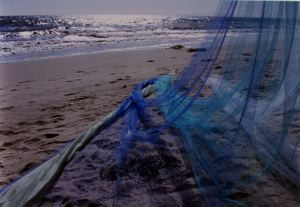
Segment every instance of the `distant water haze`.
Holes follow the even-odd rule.
[[[0,0],[0,15],[69,15],[106,14],[143,14],[176,15],[198,15],[203,16],[212,15],[216,8],[218,3],[221,0],[83,0],[85,1],[79,0]]]
[[[74,15],[70,16],[4,16],[0,17],[0,62],[10,62],[11,60],[22,59],[28,56],[42,56],[85,53],[115,49],[121,49],[151,46],[162,46],[195,42],[198,43],[206,33],[207,25],[210,18],[193,16],[195,17],[152,15]]]

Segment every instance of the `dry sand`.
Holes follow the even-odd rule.
[[[63,57],[0,65],[0,186],[4,185],[45,159],[61,146],[79,135],[110,112],[130,94],[136,84],[141,81],[155,76],[174,72],[183,68],[187,63],[192,55],[184,49],[180,50],[153,48],[151,49],[107,52],[98,54]]]

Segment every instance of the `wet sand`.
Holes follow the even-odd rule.
[[[6,64],[0,64],[0,186],[9,183],[17,176],[22,174],[50,156],[54,152],[66,143],[79,135],[110,112],[129,95],[137,83],[149,78],[164,74],[177,72],[187,64],[193,53],[187,53],[186,49],[178,50],[153,48],[151,49],[118,51],[87,55],[55,58]]]

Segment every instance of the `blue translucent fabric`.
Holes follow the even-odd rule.
[[[171,127],[179,129],[194,172],[194,176],[200,191],[204,196],[208,206],[220,206],[230,204],[243,206],[242,202],[232,199],[228,196],[236,190],[254,185],[266,173],[275,172],[285,177],[296,186],[300,187],[300,148],[299,143],[300,111],[299,86],[300,81],[299,2],[259,1],[223,1],[219,6],[215,16],[209,28],[209,33],[215,33],[215,37],[204,42],[208,49],[197,52],[181,74],[176,77],[164,76],[154,80],[157,94],[155,98],[145,99],[140,95],[145,83],[138,86],[131,98],[135,103],[125,115],[125,124],[117,154],[118,165],[121,166],[129,149],[133,148],[135,142],[140,141],[156,144],[163,144],[158,135],[166,129]],[[159,108],[163,113],[166,123],[150,124],[152,120],[147,111],[153,108]],[[253,167],[249,177],[242,162],[251,162],[258,162],[260,167]],[[203,181],[212,183],[210,188],[203,185]],[[243,179],[247,173],[247,179]]]
[[[159,137],[166,129],[175,128],[180,132],[199,192],[203,197],[207,206],[246,206],[243,201],[232,196],[235,192],[246,192],[266,175],[272,173],[284,179],[296,188],[300,189],[300,55],[300,36],[299,3],[295,1],[245,1],[225,0],[220,3],[214,17],[211,21],[207,32],[208,36],[198,48],[205,48],[197,51],[187,66],[176,77],[164,76],[148,80],[138,85],[130,97],[126,99],[106,126],[110,125],[121,116],[125,122],[120,136],[120,140],[116,153],[116,163],[117,185],[122,181],[122,172],[129,150],[135,150],[135,142],[147,142],[157,146],[162,146],[166,143]],[[154,85],[156,90],[155,97],[145,99],[141,90],[150,85]],[[152,109],[158,109],[162,112],[163,120],[157,123],[151,114]]]

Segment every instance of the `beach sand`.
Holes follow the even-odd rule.
[[[102,131],[81,151],[77,153],[74,158],[66,167],[51,189],[36,202],[31,206],[129,206],[170,206],[174,207],[187,206],[204,206],[203,199],[199,193],[197,186],[193,177],[192,169],[188,161],[185,151],[184,145],[180,136],[176,130],[167,130],[159,136],[165,141],[166,145],[152,145],[148,143],[139,142],[135,144],[134,150],[129,150],[125,163],[120,171],[116,166],[116,154],[118,147],[120,134],[124,124],[121,118],[116,123]],[[156,122],[162,121],[161,113],[158,110],[150,112],[156,118],[152,119]],[[117,181],[117,170],[121,175],[121,182]]]
[[[186,48],[180,50],[152,48],[153,49],[119,51],[102,53],[97,54],[55,58],[18,63],[0,64],[0,187],[28,171],[46,159],[69,141],[78,136],[99,120],[109,113],[131,93],[137,83],[155,76],[171,73],[179,73],[187,64],[194,53],[188,53]],[[149,144],[137,145],[134,151],[129,154],[128,171],[118,189],[120,194],[117,199],[113,198],[116,186],[115,155],[120,133],[123,124],[121,119],[111,127],[102,131],[94,140],[81,151],[75,155],[74,159],[68,164],[54,185],[36,206],[51,206],[55,205],[74,206],[112,206],[114,202],[122,206],[204,206],[204,200],[199,193],[180,135],[175,131],[168,131],[160,137],[167,143],[166,148],[156,148]],[[272,171],[258,180],[251,188],[237,189],[229,195],[231,199],[244,202],[252,206],[297,206],[299,202],[299,189],[277,173]],[[256,159],[252,147],[243,139],[239,139],[236,149],[242,149],[248,156],[236,162],[246,169],[239,179],[248,179],[253,173],[263,169],[264,165]],[[202,177],[203,188],[210,190],[214,187],[209,179]],[[222,54],[213,75],[222,74]],[[241,53],[242,65],[249,60]],[[232,173],[231,167],[225,169],[227,173]],[[209,93],[208,88],[204,88],[204,95]],[[161,118],[157,110],[150,113],[157,113],[156,117]]]
[[[149,49],[106,52],[95,54],[61,57],[5,64],[0,64],[0,187],[8,183],[18,176],[31,169],[47,158],[66,143],[75,138],[109,113],[131,93],[137,83],[155,76],[177,72],[185,67],[193,53],[188,53],[186,49],[178,50],[159,48],[147,48]]]

